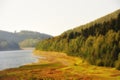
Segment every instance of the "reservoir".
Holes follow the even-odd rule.
[[[37,57],[32,54],[32,51],[34,50],[16,50],[14,51],[0,51],[0,70],[4,70],[5,69],[18,67],[23,65],[31,63],[37,61]]]

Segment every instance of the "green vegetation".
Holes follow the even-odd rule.
[[[11,32],[1,31],[0,29],[0,50],[8,50],[21,49],[19,47],[23,48],[30,47],[35,47],[38,42],[38,41],[52,37],[52,36],[45,34],[36,32],[28,31],[24,31],[12,33]]]
[[[25,47],[35,47],[36,45],[39,41],[39,39],[26,39],[24,40],[19,43],[20,47],[24,48]]]
[[[91,64],[100,66],[115,67],[116,69],[120,69],[120,10],[118,10],[114,12],[99,19],[85,25],[83,25],[73,29],[74,30],[69,30],[65,32],[59,36],[42,41],[36,46],[36,50],[40,50],[55,51],[64,52],[68,54],[69,55],[81,57],[84,60],[90,63]]]

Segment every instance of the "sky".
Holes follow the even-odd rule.
[[[26,30],[35,31],[48,34],[55,36],[59,35],[65,31],[69,29],[75,28],[77,26],[85,24],[96,19],[112,12],[118,9],[120,9],[120,0],[0,0],[0,30],[3,30],[11,32],[17,31],[18,32],[22,30]]]

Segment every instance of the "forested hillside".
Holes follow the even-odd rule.
[[[17,43],[13,42],[9,42],[5,40],[0,40],[0,51],[7,50],[16,50],[20,49],[19,45]]]
[[[36,44],[41,40],[46,39],[52,37],[52,36],[45,34],[37,32],[29,31],[13,32],[15,33],[0,30],[0,50],[7,50],[20,49],[21,46],[21,48],[28,47],[35,47]]]
[[[22,31],[14,34],[18,36],[17,37],[15,41],[17,41],[18,44],[19,42],[19,46],[23,48],[26,47],[35,47],[37,43],[41,40],[53,37],[50,35],[37,32],[29,31]]]
[[[101,66],[115,67],[116,69],[120,69],[120,10],[118,10],[114,12],[98,19],[89,23],[86,24],[75,28],[67,31],[63,33],[59,36],[42,41],[36,46],[36,49],[39,50],[56,51],[65,52],[69,55],[78,56],[82,58],[84,60],[90,63],[91,64]]]
[[[7,50],[16,50],[20,49],[20,48],[17,42],[13,40],[15,39],[14,34],[9,32],[3,31],[0,30],[0,51]]]

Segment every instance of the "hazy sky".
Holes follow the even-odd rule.
[[[102,16],[112,12],[118,9],[120,9],[120,0],[0,0],[0,30],[12,31],[13,33],[16,29],[16,31],[25,30],[29,30],[36,31],[53,35],[58,35],[67,30],[75,27],[86,23],[98,18]]]

